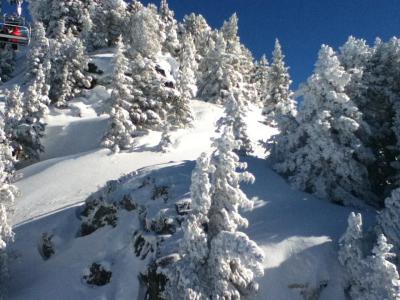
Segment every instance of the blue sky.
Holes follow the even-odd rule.
[[[349,35],[363,38],[372,44],[377,36],[385,40],[393,36],[398,36],[400,29],[400,0],[247,0],[169,0],[170,7],[175,11],[177,19],[181,20],[185,14],[193,12],[202,14],[213,28],[220,27],[225,19],[229,18],[232,13],[236,12],[239,17],[239,28],[241,40],[253,53],[257,59],[265,52],[270,58],[276,36],[280,39],[286,58],[287,64],[291,67],[290,72],[294,83],[292,87],[296,88],[299,83],[306,80],[312,72],[319,47],[323,43],[330,45],[336,49],[346,41]],[[154,2],[159,5],[159,1],[151,1],[147,0],[143,3]]]
[[[328,44],[336,49],[346,41],[348,36],[352,35],[366,39],[369,43],[373,43],[377,35],[385,40],[393,36],[398,36],[400,29],[400,0],[262,0],[169,0],[169,5],[176,12],[176,16],[180,21],[186,13],[194,12],[202,14],[212,27],[220,27],[224,19],[228,18],[232,13],[237,12],[239,19],[239,29],[241,40],[253,53],[257,59],[265,52],[270,58],[276,36],[280,39],[286,58],[294,84],[294,89],[301,82],[306,80],[313,70],[318,51],[322,43]]]

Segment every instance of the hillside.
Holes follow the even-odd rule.
[[[99,114],[107,103],[109,92],[105,86],[99,86],[70,102],[70,109],[52,109],[46,120],[47,126],[43,142],[45,149],[40,161],[17,171],[22,177],[15,183],[23,195],[16,201],[12,222],[15,233],[15,241],[8,246],[10,276],[9,299],[143,299],[143,285],[138,279],[138,273],[144,271],[149,258],[141,259],[134,245],[135,235],[140,229],[140,211],[122,209],[117,211],[115,227],[107,225],[83,237],[80,233],[82,224],[85,220],[83,202],[87,199],[94,199],[104,194],[111,203],[123,194],[130,194],[135,200],[135,205],[146,208],[148,220],[155,219],[160,211],[167,211],[176,221],[175,204],[189,198],[190,176],[196,159],[201,153],[210,151],[211,138],[218,135],[215,131],[215,122],[224,114],[221,106],[192,99],[190,104],[195,119],[192,128],[179,130],[172,133],[172,145],[168,153],[159,152],[158,145],[161,133],[155,131],[139,139],[133,151],[116,153],[99,146],[108,120],[108,114]],[[276,131],[260,123],[263,119],[259,108],[251,107],[246,119],[251,140],[255,150],[253,155],[241,159],[248,163],[248,170],[256,176],[256,183],[243,185],[244,192],[256,202],[253,210],[244,212],[244,216],[249,219],[250,227],[244,231],[264,250],[265,258],[263,264],[266,274],[259,281],[261,287],[256,299],[284,300],[289,299],[345,299],[343,292],[343,271],[337,260],[337,242],[347,225],[346,221],[351,209],[335,205],[294,190],[266,164],[262,147],[258,145],[259,140],[264,140]],[[102,286],[90,285],[82,277],[88,274],[91,263],[99,263],[112,273],[110,282]],[[112,52],[94,54],[91,59],[108,75],[111,69]],[[169,254],[179,238],[179,225],[176,233],[168,236],[160,251]],[[168,199],[151,198],[152,187],[168,186]],[[46,260],[43,252],[43,234],[50,238],[55,253]],[[150,177],[150,187],[139,188]],[[107,191],[112,185],[112,193]],[[109,180],[113,181],[104,187]]]

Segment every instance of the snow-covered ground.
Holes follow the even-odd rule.
[[[169,153],[161,153],[157,147],[161,133],[153,132],[139,140],[133,151],[115,154],[99,146],[108,118],[105,114],[99,115],[110,91],[100,85],[83,97],[75,99],[68,110],[53,110],[47,119],[46,137],[43,141],[46,150],[41,161],[18,171],[23,176],[16,184],[23,195],[17,200],[13,220],[16,241],[10,245],[10,274],[9,299],[103,299],[137,299],[141,293],[137,275],[144,267],[145,261],[140,260],[133,251],[132,238],[138,225],[137,214],[133,212],[120,212],[117,227],[106,226],[87,236],[79,236],[83,201],[111,180],[136,171],[131,177],[134,181],[137,176],[150,176],[156,180],[168,180],[175,189],[176,199],[188,197],[191,171],[194,165],[193,161],[204,151],[210,151],[211,139],[219,134],[215,132],[215,123],[224,113],[220,106],[194,100],[191,103],[195,118],[194,127],[172,133],[173,144]],[[260,109],[253,107],[247,117],[249,133],[255,148],[254,155],[243,159],[249,164],[248,170],[256,176],[256,184],[243,186],[244,191],[257,202],[253,210],[244,212],[250,223],[246,232],[265,252],[265,275],[260,281],[260,291],[257,299],[285,300],[289,299],[313,299],[311,294],[321,287],[320,299],[344,300],[342,271],[337,259],[337,240],[346,228],[346,222],[350,209],[334,205],[304,193],[293,190],[283,179],[269,168],[265,160],[263,150],[258,144],[259,140],[268,138],[275,131],[261,123]],[[81,278],[93,262],[102,262],[113,271],[111,282],[101,287],[89,285]],[[43,259],[39,250],[43,232],[52,235],[56,253],[47,260]],[[96,63],[108,73],[111,54],[100,53],[95,57]]]

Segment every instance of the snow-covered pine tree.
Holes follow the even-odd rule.
[[[17,160],[39,159],[39,153],[43,151],[43,147],[40,141],[44,131],[44,125],[40,120],[41,112],[36,110],[40,105],[37,93],[37,86],[35,82],[34,84],[30,85],[26,94],[21,93],[19,85],[15,85],[12,90],[6,92],[5,101],[5,130],[7,137],[10,141],[13,153]]]
[[[138,53],[143,57],[148,58],[152,58],[160,52],[166,37],[164,31],[162,21],[157,11],[156,11],[151,7],[143,7],[143,8],[134,13],[130,14],[127,23],[126,42],[130,47],[127,49],[130,57],[135,57]]]
[[[183,27],[181,31],[185,34],[191,34],[195,46],[196,52],[196,60],[199,64],[201,61],[207,54],[212,48],[213,44],[212,37],[212,32],[211,28],[207,23],[207,22],[202,15],[195,15],[193,12],[192,14],[185,16],[183,22]]]
[[[340,47],[339,59],[342,65],[347,72],[351,75],[351,79],[349,83],[346,88],[346,92],[353,101],[358,105],[360,95],[363,88],[362,85],[362,78],[366,67],[373,54],[373,50],[368,46],[365,40],[361,39],[357,39],[351,35],[342,47]]]
[[[364,158],[368,156],[368,152],[357,135],[361,120],[361,114],[343,90],[349,82],[350,77],[341,66],[335,53],[330,47],[323,45],[320,51],[314,74],[309,78],[307,83],[302,89],[304,103],[298,115],[299,126],[293,136],[289,137],[289,141],[294,140],[298,143],[294,145],[283,162],[274,165],[278,171],[288,176],[290,182],[296,187],[300,189],[334,201],[350,205],[363,205],[363,201],[373,203],[373,196],[370,191],[370,187],[367,170],[363,162]]]
[[[49,97],[54,105],[59,106],[65,106],[69,100],[78,95],[83,88],[89,88],[91,84],[91,77],[86,74],[89,60],[84,46],[81,40],[73,35],[71,30],[68,30],[66,34],[63,34],[64,23],[62,19],[59,23],[59,29],[57,39],[52,42],[51,49],[51,62],[50,79],[51,77]]]
[[[263,55],[259,61],[255,64],[251,81],[255,86],[256,92],[257,92],[257,96],[262,105],[264,106],[268,103],[270,96],[270,89],[269,78],[270,68],[269,63],[265,55]]]
[[[13,165],[12,150],[8,142],[4,129],[4,117],[1,115],[0,124],[0,299],[3,299],[7,287],[6,285],[8,272],[7,263],[7,255],[5,251],[8,242],[13,239],[13,234],[11,225],[8,216],[13,205],[15,199],[18,195],[18,191],[14,185],[12,185],[13,173]]]
[[[221,29],[222,34],[226,42],[226,63],[229,69],[228,72],[228,76],[234,72],[237,74],[230,78],[234,86],[236,84],[240,85],[241,95],[245,104],[258,102],[257,97],[256,86],[251,82],[252,72],[254,68],[253,58],[251,53],[245,46],[240,43],[240,39],[238,35],[238,19],[236,14],[233,14],[228,21],[225,21]],[[235,82],[239,79],[240,83]]]
[[[251,141],[248,136],[247,131],[247,125],[245,121],[246,113],[246,109],[244,104],[240,97],[236,97],[233,93],[231,93],[225,103],[225,115],[218,122],[218,127],[227,125],[232,127],[234,136],[236,140],[240,142],[240,145],[237,152],[241,155],[245,155],[249,154],[253,152]]]
[[[11,75],[14,70],[16,61],[16,55],[15,51],[10,44],[6,44],[2,50],[0,47],[0,79],[3,83],[4,82],[10,79]]]
[[[238,299],[245,294],[253,292],[259,288],[254,278],[264,275],[262,264],[263,254],[256,244],[243,233],[238,231],[238,227],[248,227],[248,221],[240,215],[239,208],[252,207],[253,203],[243,192],[240,188],[240,182],[254,182],[254,176],[247,172],[237,172],[237,169],[243,169],[247,167],[246,163],[239,162],[239,157],[233,152],[240,147],[240,142],[235,141],[231,126],[226,126],[221,137],[214,142],[215,150],[211,158],[210,164],[214,170],[211,174],[211,204],[207,216],[209,220],[207,228],[209,251],[207,262],[209,286],[208,293],[212,298]]]
[[[290,89],[291,79],[288,70],[289,68],[285,66],[284,57],[281,46],[278,39],[276,39],[273,54],[273,60],[269,72],[269,89],[267,86],[267,93],[269,93],[269,97],[264,97],[264,106],[263,113],[266,117],[267,122],[270,124],[278,124],[280,118],[286,119],[295,115],[296,107],[293,97],[293,93]]]
[[[43,23],[46,29],[48,37],[54,38],[57,34],[58,21],[64,18],[66,29],[71,29],[71,31],[76,37],[83,30],[85,19],[86,18],[91,5],[96,5],[98,1],[82,0],[54,1],[53,0],[38,0],[34,1],[30,1],[30,12],[32,17],[35,22],[39,21]]]
[[[364,295],[359,299],[379,299],[396,300],[400,299],[400,278],[395,265],[389,260],[395,257],[396,255],[390,252],[393,247],[392,245],[387,243],[386,237],[381,233],[378,237],[377,243],[372,250],[372,255],[366,259],[366,263],[369,269],[369,270],[364,276],[364,286],[365,290]]]
[[[205,152],[197,159],[196,165],[192,173],[190,190],[191,200],[191,213],[182,225],[183,237],[180,244],[179,253],[181,259],[168,268],[162,270],[168,279],[164,294],[167,299],[205,299],[207,295],[203,293],[207,285],[207,272],[206,264],[209,251],[207,233],[207,227],[208,219],[207,215],[211,205],[211,187],[209,175],[214,171],[210,165],[210,158]]]
[[[398,161],[399,154],[398,139],[400,128],[398,125],[398,121],[400,113],[400,107],[398,104],[398,97],[400,90],[398,83],[400,79],[399,65],[400,63],[400,39],[392,38],[389,42],[385,43],[378,39],[375,44],[372,55],[363,71],[361,86],[362,87],[361,96],[355,98],[356,103],[363,115],[363,120],[368,126],[369,132],[367,144],[372,151],[373,155],[373,162],[368,165],[370,178],[374,192],[378,199],[375,204],[379,206],[383,206],[384,199],[390,194],[391,190],[399,186],[400,168]]]
[[[270,151],[270,158],[275,164],[284,161],[289,156],[294,144],[297,144],[298,134],[297,129],[298,125],[295,117],[297,113],[295,101],[293,98],[293,93],[290,88],[291,80],[290,81],[289,68],[285,66],[284,57],[279,41],[276,38],[273,54],[273,62],[269,68],[266,61],[262,62],[260,73],[261,82],[262,89],[259,94],[263,107],[263,113],[266,117],[267,123],[275,127],[279,130],[278,134],[271,136],[265,145],[267,151]]]
[[[50,104],[50,100],[48,96],[49,88],[50,88],[48,84],[46,84],[46,77],[43,68],[42,64],[39,64],[35,73],[35,77],[31,80],[24,96],[25,114],[29,116],[34,119],[38,120],[48,113],[48,105]]]
[[[133,59],[131,65],[131,70],[133,74],[132,79],[132,94],[133,98],[132,107],[130,111],[131,119],[136,128],[138,133],[145,132],[150,129],[156,130],[160,129],[166,119],[171,108],[171,101],[176,94],[176,90],[165,86],[165,77],[157,71],[155,60],[156,59],[144,57],[138,52]]]
[[[251,207],[252,203],[240,188],[240,182],[247,181],[253,182],[254,178],[249,172],[237,172],[237,169],[245,169],[247,164],[239,162],[239,158],[233,151],[238,148],[239,142],[235,141],[231,126],[226,126],[221,137],[214,142],[215,150],[210,161],[204,153],[198,160],[197,165],[192,175],[192,181],[191,192],[193,211],[183,226],[184,236],[180,249],[181,260],[174,264],[166,273],[170,280],[167,286],[166,293],[172,299],[240,299],[245,296],[249,296],[259,288],[254,279],[263,275],[262,259],[264,255],[255,242],[251,241],[244,233],[238,231],[238,227],[244,227],[248,225],[248,221],[239,214],[240,207]]]
[[[206,101],[214,103],[221,103],[220,100],[224,74],[224,72],[226,76],[227,73],[225,69],[227,67],[225,63],[226,52],[226,43],[224,38],[222,34],[217,33],[216,43],[214,48],[208,52],[206,57],[202,61],[202,66],[198,67],[202,69],[200,74],[201,76],[198,83],[198,97]]]
[[[27,79],[28,81],[37,76],[39,65],[43,65],[47,59],[49,55],[50,44],[48,39],[46,36],[45,29],[42,22],[38,21],[33,24],[32,35],[30,46],[27,56],[28,66],[28,70]]]
[[[363,260],[362,243],[363,234],[362,223],[362,217],[360,213],[355,214],[353,211],[348,218],[348,226],[344,235],[340,238],[339,243],[340,247],[338,257],[341,264],[345,269],[347,273],[348,277],[349,289],[351,295],[355,297],[361,293],[362,288],[362,279],[365,269]]]
[[[132,79],[127,74],[129,70],[128,68],[129,62],[125,55],[125,46],[121,38],[117,43],[117,48],[115,56],[113,80],[113,90],[111,96],[111,109],[109,125],[103,140],[103,146],[113,149],[116,153],[121,149],[127,149],[132,147],[134,134],[136,128],[133,124],[130,118],[129,112],[132,108],[132,104],[133,98],[131,94],[130,86],[132,83]]]
[[[378,222],[384,234],[395,247],[396,252],[400,254],[400,189],[399,188],[392,190],[391,196],[385,199],[385,208],[381,212],[378,217]]]
[[[5,132],[8,139],[12,141],[11,145],[14,151],[18,148],[15,144],[17,133],[18,126],[19,126],[24,115],[23,98],[23,94],[20,90],[20,85],[14,85],[11,90],[6,90],[5,95],[5,110],[4,108],[5,114],[4,113],[5,121]]]
[[[163,27],[165,32],[165,40],[163,46],[163,52],[169,53],[173,56],[178,56],[180,51],[180,46],[178,38],[178,27],[177,22],[174,16],[174,12],[170,9],[168,5],[167,0],[161,0],[159,11],[160,16],[163,23]]]
[[[95,49],[107,47],[115,46],[120,35],[124,32],[125,28],[125,22],[127,15],[127,4],[122,0],[100,0],[97,5],[94,6],[91,14],[92,16],[93,27],[90,38],[92,47]]]
[[[182,50],[180,54],[180,66],[178,76],[177,85],[183,97],[187,99],[192,99],[196,94],[197,89],[196,84],[196,75],[198,66],[196,60],[195,61],[196,52],[194,44],[193,39],[190,33],[189,34],[185,34],[182,47]]]

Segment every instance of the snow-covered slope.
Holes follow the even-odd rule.
[[[99,115],[110,91],[104,87],[98,86],[83,97],[75,99],[68,110],[53,110],[46,120],[48,124],[44,144],[46,150],[41,161],[18,171],[23,176],[16,184],[23,194],[16,203],[15,212],[12,218],[15,234],[15,242],[9,246],[10,260],[10,299],[140,299],[142,293],[137,275],[143,270],[146,261],[136,256],[133,245],[133,235],[139,227],[138,212],[120,210],[116,227],[106,226],[86,236],[79,236],[82,219],[82,202],[111,180],[115,180],[126,174],[131,174],[117,184],[122,191],[136,193],[139,181],[146,177],[152,178],[155,182],[168,183],[172,190],[170,207],[176,201],[188,198],[190,176],[195,160],[201,152],[210,150],[211,138],[218,135],[215,131],[215,123],[224,112],[219,106],[195,100],[190,102],[196,119],[192,128],[172,133],[173,145],[170,152],[162,153],[157,149],[161,133],[153,132],[139,140],[137,146],[132,152],[115,154],[99,146],[108,118],[105,114]],[[254,156],[243,158],[249,165],[248,170],[256,176],[256,184],[243,186],[248,196],[256,201],[255,209],[244,213],[250,223],[247,233],[265,252],[265,275],[260,281],[260,291],[257,299],[314,299],[312,294],[321,292],[320,299],[344,299],[341,270],[336,258],[337,239],[344,232],[349,209],[331,204],[290,188],[283,179],[270,169],[263,158],[264,154],[257,141],[265,139],[275,131],[263,125],[260,109],[253,107],[248,116],[249,133],[255,148]],[[101,263],[112,271],[111,282],[103,286],[88,285],[83,279],[93,261]],[[41,254],[41,243],[44,233],[51,237],[55,247],[55,254],[45,261]],[[146,197],[134,193],[140,203],[153,211],[165,207],[165,202],[147,202]],[[110,54],[101,53],[94,58],[108,74]]]

